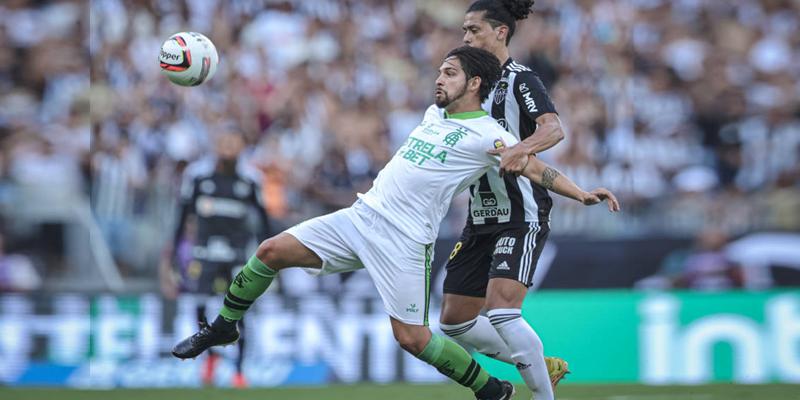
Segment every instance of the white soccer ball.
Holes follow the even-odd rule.
[[[197,86],[210,79],[215,74],[219,59],[217,51],[213,43],[205,36],[196,32],[181,32],[173,35],[162,44],[159,58],[161,70],[171,82],[183,86]]]

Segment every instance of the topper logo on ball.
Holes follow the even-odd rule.
[[[210,40],[200,33],[192,32],[181,32],[171,36],[162,44],[160,54],[160,66],[162,71],[172,83],[183,86],[197,86],[212,78],[215,73],[219,59],[215,46]]]

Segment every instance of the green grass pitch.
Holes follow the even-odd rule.
[[[223,389],[151,389],[92,390],[0,388],[0,399],[17,400],[230,400],[262,400],[281,399],[304,400],[365,400],[369,399],[392,400],[413,400],[422,399],[445,400],[464,400],[473,398],[469,391],[454,385],[394,385],[370,385],[332,386],[320,388],[292,388],[239,390]],[[668,386],[652,387],[637,385],[597,385],[570,384],[559,386],[556,394],[558,400],[729,400],[800,400],[800,385],[777,384],[771,385],[736,385]],[[518,386],[514,400],[530,400],[530,392],[525,388]]]

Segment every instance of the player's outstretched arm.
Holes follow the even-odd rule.
[[[612,192],[604,188],[598,188],[588,192],[583,190],[567,177],[552,167],[543,162],[534,156],[530,156],[529,160],[523,171],[523,175],[534,181],[536,183],[558,194],[578,201],[586,205],[594,205],[607,200],[609,210],[615,212],[620,210],[620,206],[618,201]]]
[[[536,134],[531,135],[522,141],[513,146],[509,147],[508,151],[503,153],[500,164],[500,175],[502,176],[508,173],[516,175],[521,174],[527,162],[527,156],[546,150],[554,146],[564,138],[564,134],[560,119],[556,113],[547,113],[540,116],[536,119],[537,125]]]

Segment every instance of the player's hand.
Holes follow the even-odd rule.
[[[518,144],[510,147],[503,147],[498,149],[490,150],[489,153],[495,155],[501,155],[499,176],[503,176],[506,174],[511,174],[515,176],[520,176],[530,160],[527,158],[530,156],[524,148]]]
[[[589,206],[597,204],[603,201],[607,201],[608,207],[610,212],[616,212],[620,211],[620,205],[617,199],[613,193],[607,189],[603,188],[597,188],[586,194],[582,200],[582,204]]]

